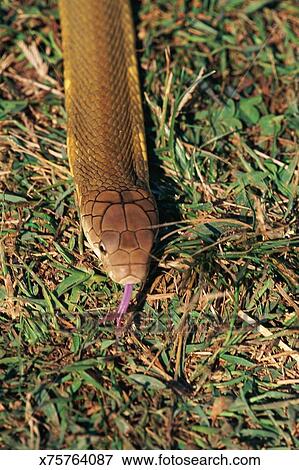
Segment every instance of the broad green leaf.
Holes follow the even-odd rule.
[[[4,193],[0,193],[0,202],[4,202],[19,203],[24,203],[29,201],[25,198],[25,197],[14,194]]]
[[[163,382],[156,378],[151,376],[140,374],[136,373],[138,374],[131,374],[128,379],[138,383],[143,386],[158,390],[166,388],[166,386]]]
[[[240,116],[243,117],[248,124],[255,124],[258,122],[260,115],[259,111],[256,106],[256,105],[260,104],[262,100],[260,96],[255,96],[251,98],[241,98],[240,103]]]
[[[237,356],[227,354],[223,354],[222,353],[221,358],[225,360],[229,363],[233,364],[240,365],[247,367],[247,366],[250,367],[257,365],[256,364],[244,358]]]
[[[281,122],[283,118],[283,116],[276,116],[272,114],[268,114],[270,115],[263,116],[259,121],[259,125],[261,130],[261,134],[266,136],[275,135],[280,131],[281,126]]]
[[[18,100],[20,101],[14,100],[8,100],[0,99],[0,120],[2,120],[6,119],[8,115],[15,114],[21,111],[27,107],[28,101],[26,100]]]
[[[73,287],[79,284],[83,284],[84,282],[90,278],[91,274],[81,271],[75,271],[74,273],[67,277],[58,285],[56,289],[56,293],[58,297],[69,290]]]

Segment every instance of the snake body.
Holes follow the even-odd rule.
[[[90,245],[101,260],[108,275],[116,282],[129,285],[145,281],[149,266],[150,254],[155,236],[154,226],[158,221],[156,205],[149,188],[148,173],[143,117],[135,49],[134,31],[129,0],[59,0],[63,44],[64,76],[68,120],[67,127],[67,140],[68,156],[77,192],[83,230]]]

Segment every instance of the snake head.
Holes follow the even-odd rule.
[[[150,254],[156,234],[156,229],[152,227],[158,224],[157,209],[152,195],[147,190],[135,188],[130,190],[114,191],[110,190],[100,191],[91,191],[82,199],[81,204],[82,225],[86,236],[91,246],[102,262],[104,269],[113,281],[122,284],[130,284],[143,283],[146,279],[150,263]]]

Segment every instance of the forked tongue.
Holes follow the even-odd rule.
[[[120,324],[121,324],[121,320],[123,316],[127,311],[129,306],[132,294],[133,288],[133,284],[126,284],[124,288],[124,290],[123,295],[115,316],[117,328],[119,328]]]

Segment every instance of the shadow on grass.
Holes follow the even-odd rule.
[[[156,144],[155,146],[156,133],[155,126],[148,106],[143,98],[142,102],[143,107],[148,159],[149,172],[150,178],[150,186],[156,201],[159,214],[159,224],[162,225],[172,222],[180,221],[181,217],[179,206],[180,202],[179,196],[180,192],[178,187],[173,180],[165,172],[155,155],[156,155]],[[141,90],[145,90],[146,71],[141,68],[138,51],[142,50],[143,46],[141,41],[138,37],[137,33],[139,21],[139,13],[141,6],[140,2],[133,0],[131,2],[133,14],[133,18],[136,34],[136,41],[137,59]],[[158,265],[158,259],[155,259],[155,253],[154,251],[150,272],[147,281],[140,291],[137,297],[137,305],[138,311],[142,310],[145,302],[146,296],[159,270]],[[170,229],[167,227],[161,227],[157,235],[156,247],[159,242],[159,256],[162,257],[164,252],[164,246],[160,244],[159,239],[166,233],[174,229],[174,225],[171,225]],[[168,241],[172,238],[169,236]]]

